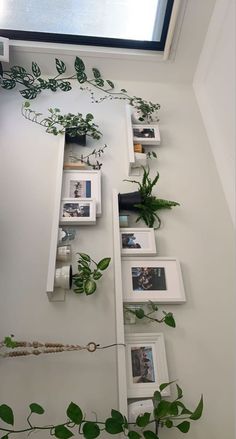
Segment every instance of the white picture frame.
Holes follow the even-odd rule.
[[[147,125],[141,124],[133,124],[132,126],[133,138],[134,143],[139,143],[143,145],[151,145],[149,146],[155,145],[159,145],[161,141],[159,128],[157,124],[145,124]]]
[[[96,202],[94,199],[82,198],[62,198],[61,202],[59,223],[62,225],[96,225]]]
[[[144,303],[150,300],[155,303],[175,303],[173,304],[185,303],[186,299],[180,264],[176,258],[146,257],[133,257],[132,259],[127,257],[122,257],[122,274],[123,296],[123,301],[127,303]]]
[[[62,191],[62,198],[90,198],[95,199],[96,203],[96,216],[100,217],[102,213],[101,198],[101,170],[88,170],[64,170],[63,174]]]
[[[0,35],[0,61],[9,62],[9,39],[4,37],[1,37]]]
[[[162,333],[131,333],[125,335],[125,340],[127,383],[127,397],[129,398],[152,397],[155,391],[159,389],[160,384],[169,382],[166,354],[165,348],[164,337]],[[170,389],[168,385],[162,392],[162,396],[170,396]]]
[[[121,256],[138,256],[140,255],[145,256],[152,255],[156,255],[156,250],[155,233],[153,228],[149,228],[120,228],[120,232]]]

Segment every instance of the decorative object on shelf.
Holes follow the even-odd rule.
[[[144,168],[147,164],[147,154],[145,153],[139,153],[135,152],[134,154],[135,160],[135,162],[133,166],[131,167],[133,168],[137,167],[139,168],[143,166]]]
[[[156,246],[154,230],[153,228],[120,228],[121,252],[122,255],[131,255],[135,256],[140,255],[144,256],[147,255],[156,255]]]
[[[64,243],[64,244],[71,241],[75,239],[76,233],[76,229],[74,228],[59,228],[58,235],[58,242],[60,243]]]
[[[71,161],[71,162],[64,163],[64,169],[80,169],[85,167],[83,166],[92,167],[92,169],[97,170],[101,169],[102,165],[103,164],[99,161],[102,156],[103,156],[105,148],[107,148],[107,147],[106,143],[103,147],[95,149],[93,149],[91,153],[78,155],[71,154],[69,157]]]
[[[68,245],[61,245],[57,247],[57,253],[56,257],[57,261],[65,262],[69,262],[71,259],[71,245],[67,244]]]
[[[167,312],[163,310],[162,312],[164,316],[160,318],[154,317],[154,316],[159,310],[158,306],[154,303],[152,301],[148,301],[148,303],[141,307],[137,305],[125,305],[124,307],[125,323],[130,324],[128,323],[134,324],[140,320],[144,320],[144,322],[149,322],[164,323],[168,326],[175,328],[176,326],[175,320],[172,312]],[[131,316],[131,321],[128,320]]]
[[[29,406],[29,413],[26,419],[28,425],[16,428],[14,425],[14,413],[11,407],[4,403],[0,405],[0,420],[3,421],[3,427],[0,423],[0,431],[4,434],[6,438],[11,434],[20,439],[21,435],[25,436],[33,432],[40,432],[44,431],[44,438],[53,436],[59,439],[67,439],[77,434],[86,439],[94,439],[104,433],[104,429],[109,436],[121,433],[131,439],[137,439],[141,438],[150,439],[159,439],[159,428],[176,428],[181,432],[186,434],[189,430],[191,425],[191,421],[195,421],[201,418],[203,410],[203,398],[202,396],[195,410],[193,411],[186,407],[182,401],[183,395],[182,389],[176,384],[177,396],[173,401],[163,399],[163,392],[171,383],[162,383],[153,395],[153,408],[149,411],[141,411],[135,419],[129,420],[117,410],[111,409],[111,413],[110,417],[101,421],[96,416],[95,420],[87,420],[85,414],[79,406],[71,401],[66,410],[66,417],[67,421],[57,424],[51,423],[48,425],[49,414],[47,414],[47,424],[35,424],[32,417],[33,414],[42,415],[45,413],[45,409],[37,403],[31,403]],[[152,430],[155,424],[155,434]],[[148,404],[144,402],[144,408]],[[128,413],[132,413],[130,409]]]
[[[61,288],[67,290],[71,289],[72,283],[72,266],[70,265],[66,265],[55,269],[55,275],[54,284],[55,288]]]
[[[89,112],[84,118],[81,112],[76,115],[71,113],[61,114],[60,109],[56,108],[48,108],[49,115],[45,118],[43,114],[30,109],[30,102],[26,101],[22,106],[22,114],[26,119],[30,121],[38,124],[46,128],[46,132],[56,135],[66,132],[66,141],[77,143],[80,145],[86,145],[86,136],[92,137],[93,139],[98,140],[101,138],[102,134],[98,129],[98,125],[94,123],[94,116]]]
[[[138,113],[138,121],[147,123],[158,120],[157,114],[160,108],[160,105],[136,96],[130,96],[124,88],[116,92],[115,84],[111,80],[102,78],[100,71],[96,68],[92,68],[93,77],[89,78],[86,72],[85,64],[81,58],[76,57],[74,62],[75,74],[65,77],[61,76],[66,73],[66,66],[64,62],[56,57],[55,61],[57,73],[54,77],[46,79],[42,77],[41,70],[39,66],[36,62],[32,62],[32,69],[29,73],[23,66],[13,66],[8,70],[4,70],[0,62],[0,86],[7,90],[13,89],[19,84],[25,87],[19,91],[24,99],[34,99],[44,90],[50,90],[54,92],[58,90],[66,92],[72,90],[71,81],[77,80],[80,85],[80,89],[89,92],[93,103],[100,103],[106,100],[123,100],[129,103]],[[93,89],[103,93],[103,96],[95,98]]]
[[[9,62],[9,40],[8,38],[2,37],[0,35],[0,61]],[[0,77],[2,76],[1,71],[1,64],[0,67]],[[0,83],[1,85],[1,80]]]
[[[84,293],[87,295],[91,295],[96,291],[97,287],[97,281],[103,276],[103,271],[107,269],[110,263],[111,258],[107,257],[102,259],[97,263],[87,254],[83,253],[78,253],[79,257],[78,261],[78,273],[72,275],[73,285],[73,290],[76,294],[80,294]]]
[[[160,143],[160,133],[158,125],[132,125],[133,135],[133,141],[136,142],[140,143],[143,145],[159,145]]]
[[[101,201],[101,170],[65,170],[63,173],[62,194],[62,198],[75,198],[79,200],[81,199],[95,199],[96,203],[96,216],[101,216],[102,212]]]
[[[139,153],[143,153],[144,151],[143,145],[140,143],[134,143],[134,152]]]
[[[81,225],[96,225],[96,202],[94,199],[82,198],[79,199],[75,198],[62,198],[61,203],[60,219],[59,220],[60,224]]]
[[[148,301],[152,301],[155,303],[182,303],[186,301],[184,288],[179,260],[172,258],[144,257],[133,257],[132,259],[125,256],[122,260],[123,297],[124,302],[129,303],[144,303]]]
[[[128,227],[129,225],[129,215],[119,215],[119,227]]]
[[[169,382],[163,333],[133,333],[125,335],[126,351],[127,379],[127,392],[128,398],[151,397],[159,385],[163,382]],[[167,386],[163,391],[163,396],[169,396],[170,392]]]
[[[136,221],[137,222],[142,219],[148,227],[154,227],[156,220],[158,225],[154,228],[159,228],[162,222],[156,212],[162,209],[169,209],[180,204],[176,202],[163,199],[156,198],[152,193],[153,188],[156,184],[159,178],[159,174],[158,171],[156,176],[153,180],[149,177],[150,171],[149,167],[147,170],[142,166],[143,172],[142,180],[141,182],[134,180],[123,180],[125,181],[138,184],[139,188],[138,191],[130,193],[124,194],[118,194],[119,209],[120,211],[124,210],[133,211],[139,213],[139,215]]]

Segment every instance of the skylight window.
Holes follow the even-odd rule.
[[[0,0],[0,35],[12,39],[18,39],[92,45],[99,46],[122,47],[156,50],[164,50],[165,41],[174,0]]]

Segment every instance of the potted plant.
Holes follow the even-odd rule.
[[[118,194],[119,209],[120,211],[125,210],[137,212],[139,215],[136,222],[140,221],[141,219],[145,222],[147,226],[153,228],[157,220],[157,224],[155,228],[159,228],[162,222],[156,212],[162,209],[169,209],[180,204],[178,202],[161,199],[155,197],[152,193],[153,188],[156,184],[159,178],[159,174],[158,171],[156,176],[153,180],[149,177],[150,169],[142,167],[143,171],[143,175],[141,183],[135,180],[124,180],[129,182],[138,184],[139,190],[131,193],[122,194]]]
[[[111,258],[107,257],[102,259],[97,263],[88,255],[84,253],[79,253],[78,266],[78,272],[72,275],[72,286],[73,290],[76,294],[80,294],[84,293],[87,295],[91,295],[96,291],[97,287],[97,282],[102,276],[104,270],[108,268],[109,264],[110,264]]]
[[[61,114],[60,109],[56,108],[48,108],[49,114],[47,117],[41,117],[44,115],[35,111],[30,109],[30,104],[27,100],[22,106],[22,114],[26,119],[38,124],[46,128],[46,132],[56,135],[66,132],[66,142],[77,143],[80,145],[86,145],[86,136],[92,137],[93,139],[98,140],[101,138],[102,134],[98,129],[98,125],[94,123],[94,116],[90,113],[86,114],[84,118],[82,113],[73,114],[71,113]]]

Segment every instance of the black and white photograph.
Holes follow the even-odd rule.
[[[64,170],[63,174],[62,191],[62,198],[74,198],[95,199],[96,203],[96,216],[101,216],[102,211],[101,206],[101,170],[91,170]]]
[[[159,128],[157,124],[149,125],[142,125],[138,124],[140,125],[134,125],[132,126],[133,136],[133,141],[137,143],[139,143],[143,145],[159,145],[160,143],[160,133]]]
[[[152,397],[155,390],[157,390],[160,384],[169,381],[165,348],[164,337],[162,333],[145,333],[127,333],[125,336],[126,363],[127,375],[127,394],[128,398]],[[169,396],[170,392],[169,386],[163,392],[163,396]]]
[[[92,225],[96,223],[96,215],[95,217],[96,211],[96,204],[95,200],[84,198],[66,198],[61,200],[60,224],[69,224],[73,225],[82,224]]]
[[[121,250],[121,254],[124,255],[143,255],[143,256],[147,255],[156,254],[156,246],[154,230],[153,228],[120,228]]]
[[[184,303],[186,300],[182,275],[180,264],[176,258],[169,258],[155,257],[122,256],[122,273],[123,301],[126,303],[144,303],[152,300],[155,303]]]

